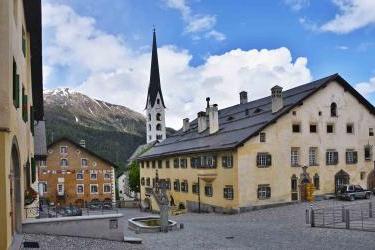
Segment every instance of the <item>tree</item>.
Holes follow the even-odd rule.
[[[129,168],[129,186],[130,190],[137,193],[140,192],[140,171],[138,163],[136,161],[132,161]]]

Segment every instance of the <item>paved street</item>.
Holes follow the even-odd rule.
[[[244,213],[237,215],[199,214],[185,214],[171,218],[184,225],[184,229],[167,233],[147,234],[139,234],[126,230],[126,236],[139,237],[143,239],[143,245],[134,245],[116,242],[68,237],[26,235],[26,238],[39,241],[42,249],[159,249],[374,249],[375,233],[358,231],[333,229],[312,228],[305,224],[305,209],[310,206],[306,203],[299,204]],[[348,205],[353,203],[330,200],[317,203],[313,205],[321,207],[342,204]],[[124,219],[145,214],[135,209],[123,209]],[[356,201],[356,203],[369,202],[367,201]]]

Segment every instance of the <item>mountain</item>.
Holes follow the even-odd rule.
[[[121,166],[125,166],[126,161],[136,148],[140,145],[146,143],[146,120],[145,116],[126,107],[112,104],[102,101],[93,99],[83,94],[67,89],[57,89],[49,91],[44,91],[44,101],[47,141],[49,145],[52,141],[62,137],[67,137],[79,143],[82,138],[86,141],[86,147],[103,157]],[[167,129],[168,133],[173,133],[174,129]]]

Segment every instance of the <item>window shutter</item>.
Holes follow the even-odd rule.
[[[326,165],[329,165],[329,152],[326,152]]]
[[[346,152],[345,154],[346,158],[345,156],[346,160],[347,165],[349,162],[348,163],[349,156],[349,152]]]
[[[358,155],[357,151],[354,151],[353,154],[353,159],[354,163],[357,163],[358,161]]]
[[[260,193],[261,189],[262,188],[258,187],[257,192],[257,197],[259,200],[260,197]]]
[[[338,162],[338,152],[334,152],[334,156],[333,154],[334,158],[334,163],[337,164]]]
[[[36,168],[35,159],[33,158],[31,158],[31,179],[33,184],[36,180]]]
[[[222,165],[223,167],[227,167],[227,158],[228,157],[224,156],[222,158]]]
[[[266,189],[266,197],[270,198],[271,196],[271,189],[272,188],[268,187]]]
[[[267,156],[267,166],[271,166],[272,164],[272,157],[269,153]]]
[[[261,155],[257,154],[257,160],[256,158],[257,164],[258,167],[260,164],[260,156]]]
[[[14,98],[15,103],[14,104],[16,108],[19,108],[20,104],[20,95],[19,91],[20,92],[19,80],[19,76],[20,75],[16,74],[15,79],[15,100]]]
[[[32,135],[34,135],[34,110],[32,106],[30,106],[30,127]]]

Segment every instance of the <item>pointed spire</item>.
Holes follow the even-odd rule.
[[[146,109],[149,102],[150,102],[152,108],[156,102],[156,98],[158,94],[159,93],[162,105],[165,109],[165,106],[161,89],[160,81],[159,68],[158,59],[157,48],[156,37],[155,26],[153,29],[153,35],[152,54],[151,65],[150,76],[150,80],[148,90],[146,105]]]

